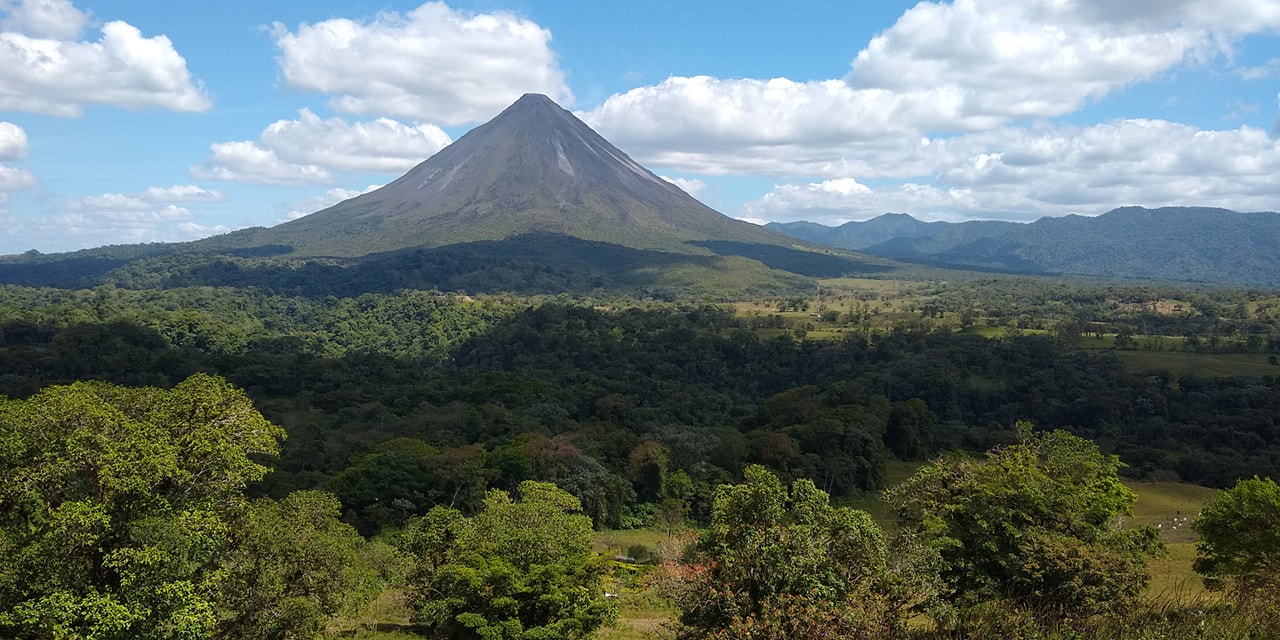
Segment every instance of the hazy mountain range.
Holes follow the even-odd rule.
[[[977,221],[956,223],[920,221],[906,214],[885,214],[872,219],[831,227],[809,222],[771,223],[766,227],[817,243],[898,260],[949,267],[974,268],[1029,274],[1060,274],[1259,286],[1280,286],[1280,213],[1244,213],[1218,208],[1169,207],[1156,209],[1125,206],[1095,217],[1074,215],[1041,219],[1032,223]]]

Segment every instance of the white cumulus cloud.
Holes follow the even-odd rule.
[[[183,242],[228,232],[230,228],[224,225],[207,225],[199,223],[188,209],[174,205],[136,210],[107,210],[91,209],[71,210],[55,215],[29,221],[20,231],[27,241],[39,244],[44,251],[68,251],[103,245],[103,238],[110,238],[112,244],[129,244],[155,242]]]
[[[37,186],[38,181],[34,173],[26,170],[0,165],[0,211],[2,211],[10,195],[19,191]]]
[[[224,199],[223,193],[193,185],[176,185],[168,187],[152,187],[135,194],[109,193],[70,199],[64,202],[57,214],[36,218],[24,218],[16,231],[31,241],[39,243],[43,250],[64,251],[102,245],[102,238],[111,238],[113,243],[176,242],[192,240],[230,231],[229,227],[217,224],[209,225],[201,223],[193,212],[179,203],[194,202],[218,202]]]
[[[570,103],[573,99],[550,43],[551,33],[534,22],[506,12],[472,14],[454,9],[441,2],[428,2],[404,14],[387,11],[366,22],[339,18],[300,26],[293,32],[277,22],[275,29],[279,65],[285,82],[292,88],[336,95],[330,102],[330,107],[342,113],[373,114],[454,125],[485,120],[526,92],[544,93],[561,102]]]
[[[7,207],[10,196],[16,192],[37,186],[38,181],[34,173],[27,170],[0,164],[0,218],[8,214]],[[25,159],[30,151],[26,131],[13,123],[0,121],[0,162],[15,161]]]
[[[362,190],[354,190],[342,188],[335,188],[311,197],[277,207],[277,210],[283,214],[283,220],[293,220],[329,207],[343,201],[372,191],[381,187],[383,185],[371,185]]]
[[[306,109],[302,109],[298,120],[280,120],[268,126],[259,139],[262,145],[275,151],[282,160],[298,164],[320,165],[336,169],[379,172],[404,172],[451,143],[450,137],[440,127],[430,124],[406,124],[386,118],[379,118],[373,121],[350,123],[341,118],[323,119]]]
[[[257,141],[238,141],[211,144],[212,155],[200,165],[190,168],[195,178],[280,185],[321,184],[334,181],[331,170],[398,173],[406,171],[449,144],[451,140],[443,130],[432,124],[407,124],[386,118],[363,122],[349,122],[341,118],[322,118],[304,108],[297,119],[279,120],[267,126]]]
[[[252,140],[210,144],[212,155],[204,160],[201,165],[191,167],[190,172],[193,178],[259,184],[288,185],[321,184],[331,182],[333,178],[329,171],[319,166],[294,164],[281,160],[274,150],[265,148]]]
[[[107,22],[101,29],[101,37],[94,42],[74,40],[88,18],[68,3],[54,0],[26,0],[19,5],[4,5],[7,12],[0,35],[0,110],[24,111],[64,116],[80,116],[85,105],[96,104],[138,108],[157,107],[175,111],[205,111],[213,105],[202,88],[192,80],[184,59],[165,36],[144,37],[136,27],[121,21]]]
[[[220,202],[226,198],[221,191],[207,189],[194,185],[175,185],[168,187],[150,187],[143,192],[140,197],[150,202]]]
[[[1162,120],[1126,120],[1090,127],[1074,127],[1054,122],[1131,85],[1216,63],[1245,78],[1262,78],[1274,71],[1274,64],[1234,69],[1235,48],[1242,36],[1280,32],[1280,0],[956,0],[919,2],[857,52],[843,78],[801,82],[788,79],[677,77],[617,94],[579,116],[640,161],[669,170],[705,175],[752,174],[786,182],[739,213],[749,219],[823,218],[835,222],[900,210],[926,215],[1024,219],[1075,212],[1093,214],[1120,204],[1208,204],[1253,210],[1277,208],[1254,168],[1274,166],[1275,144],[1264,131],[1246,128],[1216,132]],[[1232,113],[1241,114],[1250,105],[1234,105]]]
[[[55,40],[71,40],[80,35],[90,20],[90,14],[79,10],[68,0],[24,0],[17,2],[10,0],[2,0],[0,4],[0,13],[5,14],[0,20],[0,29]]]
[[[674,184],[690,195],[696,198],[708,186],[705,181],[698,179],[671,177],[663,176],[663,179]]]
[[[1225,131],[1206,130],[1162,120],[1132,119],[1094,125],[1004,129],[954,138],[941,143],[919,145],[936,148],[930,180],[889,180],[873,188],[849,177],[776,186],[770,193],[743,206],[742,215],[752,219],[789,220],[805,219],[834,224],[872,217],[886,212],[905,211],[927,218],[979,217],[1030,221],[1046,215],[1097,214],[1121,205],[1165,206],[1176,205],[1220,206],[1244,211],[1275,210],[1277,202],[1272,178],[1280,169],[1280,143],[1260,129],[1248,127]]]
[[[11,161],[25,159],[29,152],[29,144],[25,130],[13,123],[0,121],[0,161]]]

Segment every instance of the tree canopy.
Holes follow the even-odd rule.
[[[888,492],[903,529],[937,551],[943,559],[941,599],[960,610],[987,601],[1006,599],[1014,605],[1050,615],[1080,615],[1123,610],[1141,594],[1149,580],[1143,557],[1161,550],[1154,531],[1149,527],[1120,527],[1122,516],[1131,515],[1136,495],[1119,481],[1116,473],[1120,463],[1115,457],[1102,454],[1094,443],[1062,431],[1033,432],[1030,423],[1020,423],[1020,441],[992,449],[980,460],[961,455],[945,456],[920,469],[911,479]]]
[[[269,471],[251,455],[276,455],[284,432],[261,416],[244,393],[215,376],[196,374],[171,389],[119,387],[97,381],[47,388],[29,399],[0,401],[0,558],[0,635],[23,638],[92,638],[96,640],[180,638],[280,638],[284,633],[316,628],[337,610],[330,602],[349,591],[349,584],[316,584],[317,576],[350,574],[358,541],[350,527],[339,522],[337,503],[330,498],[298,494],[278,505],[271,500],[248,504],[243,494],[246,483],[260,479]],[[268,608],[287,609],[290,613],[270,624],[262,624],[261,612]],[[263,571],[263,562],[297,562],[291,571]],[[245,579],[265,588],[245,590]],[[258,620],[250,634],[247,620]],[[313,553],[305,562],[296,556]]]
[[[1253,582],[1263,579],[1275,580],[1276,571],[1280,569],[1280,487],[1272,478],[1255,478],[1240,480],[1234,487],[1217,493],[1192,524],[1198,535],[1195,570],[1205,576],[1207,584],[1212,587],[1221,587],[1226,580]]]
[[[720,486],[716,492],[710,526],[690,550],[683,566],[666,581],[667,589],[680,611],[679,638],[770,638],[869,637],[897,629],[901,622],[896,593],[888,574],[888,550],[883,533],[866,512],[831,505],[827,494],[817,489],[811,480],[796,480],[789,489],[763,466],[747,466],[743,484]]]
[[[485,497],[482,509],[471,518],[454,509],[438,506],[411,523],[405,535],[407,549],[417,561],[410,580],[417,621],[439,637],[496,640],[543,640],[584,638],[617,615],[616,606],[604,598],[602,580],[607,564],[592,551],[592,527],[577,498],[552,483],[525,481],[518,486],[516,499],[502,490],[493,490]]]

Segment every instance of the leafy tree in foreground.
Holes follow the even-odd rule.
[[[405,548],[415,556],[417,564],[410,578],[417,621],[429,628],[436,637],[496,640],[546,640],[590,637],[601,625],[617,616],[616,607],[604,598],[602,580],[607,564],[592,551],[592,521],[582,513],[578,499],[551,483],[528,481],[519,484],[517,501],[501,490],[489,491],[481,511],[469,519],[453,508],[437,507],[411,523],[405,534]]]
[[[1192,525],[1198,536],[1195,570],[1205,576],[1206,585],[1219,589],[1227,578],[1246,584],[1277,580],[1276,573],[1280,568],[1280,487],[1271,478],[1254,478],[1239,481],[1233,488],[1216,493]]]
[[[1119,482],[1116,472],[1120,464],[1114,456],[1103,455],[1094,443],[1062,431],[1033,433],[1029,423],[1019,423],[1020,442],[990,450],[982,460],[960,456],[944,457],[920,469],[912,478],[888,493],[903,528],[942,554],[942,600],[963,611],[981,603],[999,600],[1046,615],[1081,615],[1124,610],[1140,596],[1149,580],[1143,557],[1161,550],[1152,527],[1120,528],[1120,517],[1131,514],[1136,495]]]
[[[381,585],[374,573],[365,569],[358,555],[364,541],[351,526],[339,520],[340,504],[331,494],[311,491],[296,492],[279,501],[264,499],[254,500],[231,533],[231,542],[219,556],[218,578],[210,585],[215,588],[220,612],[224,613],[217,637],[256,640],[317,637],[329,620],[340,613],[351,614],[378,594]]]
[[[268,501],[247,505],[242,491],[247,483],[261,478],[268,471],[248,454],[276,454],[283,431],[260,416],[243,393],[215,376],[197,374],[168,391],[154,388],[130,389],[91,381],[49,388],[26,400],[0,400],[0,615],[0,636],[29,639],[90,638],[95,640],[277,637],[314,631],[334,609],[328,604],[336,585],[315,582],[319,575],[343,574],[352,563],[345,553],[357,542],[352,531],[337,520],[336,502],[302,494],[277,505]],[[285,613],[265,635],[239,624],[270,609]],[[296,562],[292,570],[271,571],[263,564]],[[250,594],[243,590],[249,576],[262,584]]]
[[[748,466],[743,485],[721,485],[716,493],[710,526],[690,550],[683,566],[670,568],[663,585],[680,610],[679,639],[880,637],[901,629],[902,584],[889,576],[889,551],[882,532],[864,511],[831,507],[828,495],[816,488],[811,480],[797,480],[788,490],[777,477],[762,466]]]

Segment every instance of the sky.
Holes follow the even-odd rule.
[[[900,211],[924,220],[1033,220],[1046,216],[1097,215],[1119,206],[1213,206],[1245,211],[1280,211],[1280,0],[962,0],[912,3],[889,0],[592,0],[329,1],[0,0],[0,254],[66,251],[111,244],[191,240],[248,226],[272,226],[388,183],[528,92],[549,95],[639,162],[727,215],[756,222],[807,220],[833,225]]]

